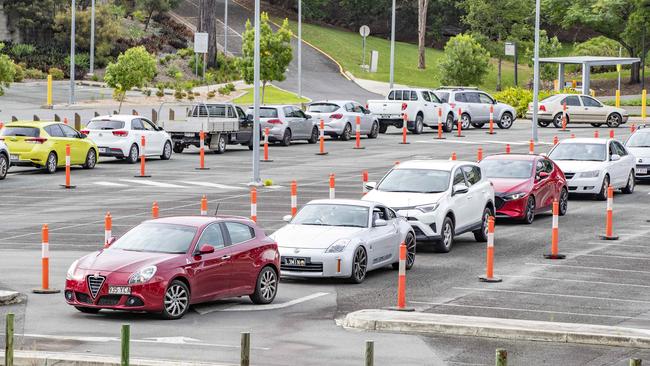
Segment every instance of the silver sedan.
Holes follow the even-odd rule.
[[[270,105],[260,107],[260,122],[262,134],[267,127],[269,130],[269,142],[278,142],[284,146],[289,146],[293,140],[306,140],[310,143],[316,143],[319,135],[318,127],[315,125],[314,120],[310,115],[306,114],[298,107],[291,105]],[[253,111],[252,107],[247,110],[247,115],[252,116]]]
[[[368,110],[355,101],[343,100],[323,101],[314,102],[310,104],[307,111],[312,117],[318,126],[323,119],[325,129],[324,134],[335,138],[339,138],[344,141],[350,140],[355,135],[356,129],[356,119],[360,118],[360,134],[369,136],[367,138],[376,138],[379,131],[379,123],[377,117]]]

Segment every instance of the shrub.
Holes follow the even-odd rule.
[[[581,43],[574,44],[574,49],[573,53],[577,56],[599,56],[618,57],[620,44],[616,41],[610,39],[603,36],[598,36]],[[591,69],[593,73],[615,71],[617,67],[613,66],[595,66]],[[627,57],[627,51],[622,55]]]
[[[144,23],[147,19],[147,14],[145,14],[145,12],[141,10],[136,10],[131,14],[134,19],[142,23]]]
[[[47,75],[45,73],[38,69],[32,68],[27,68],[25,71],[25,78],[30,79],[46,79]]]
[[[481,84],[489,69],[490,54],[480,44],[474,37],[468,34],[459,34],[448,41],[444,49],[444,55],[439,64],[439,69],[442,76],[441,81],[443,84],[464,86]]]
[[[14,82],[22,82],[25,77],[25,73],[24,69],[21,65],[13,63],[14,71]]]
[[[171,66],[167,69],[166,74],[167,76],[172,78],[176,78],[177,73],[180,72],[179,68],[175,66]]]
[[[193,55],[194,54],[194,50],[191,48],[182,48],[177,51],[177,55],[181,57],[182,59],[186,59],[188,57]]]
[[[183,99],[183,94],[182,90],[178,89],[176,89],[174,93],[174,95],[175,99],[179,100]]]
[[[48,70],[48,72],[51,76],[52,75],[53,80],[60,80],[64,79],[65,76],[63,71],[61,69],[54,67],[53,67]]]
[[[15,44],[11,47],[10,52],[15,58],[22,60],[35,53],[36,49],[34,45],[28,44],[23,44],[17,43],[19,44]]]
[[[533,94],[532,90],[518,87],[511,87],[495,94],[494,97],[500,102],[508,104],[515,108],[518,118],[524,118],[527,111],[529,103],[532,103],[533,99]],[[548,90],[540,90],[539,95],[539,101],[559,92]],[[575,91],[570,89],[561,90],[560,93],[578,93]]]
[[[196,71],[198,76],[203,76],[203,65],[204,65],[202,57],[191,57],[189,60],[189,65],[188,65],[190,69],[193,73]],[[198,70],[197,67],[197,58],[198,60]]]
[[[207,94],[207,98],[210,99],[214,98],[216,94],[214,91],[209,91]]]
[[[272,186],[273,184],[273,180],[271,179],[265,179],[264,182],[264,186]]]
[[[224,86],[225,87],[222,87],[218,88],[218,93],[221,95],[228,95],[232,92],[228,88]]]
[[[190,101],[195,99],[194,95],[193,93],[189,93],[188,95],[187,93],[187,99],[190,100]]]
[[[236,89],[233,83],[229,83],[225,85],[225,88],[231,92],[234,92]]]
[[[95,74],[94,74],[91,76],[91,80],[96,82],[100,80],[99,75]]]

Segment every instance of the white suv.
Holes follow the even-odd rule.
[[[439,252],[450,252],[455,236],[471,231],[478,242],[487,241],[487,225],[488,217],[494,215],[494,190],[492,184],[482,176],[481,170],[477,163],[462,161],[436,160],[414,160],[398,164],[386,174],[379,183],[369,182],[366,187],[371,190],[364,196],[364,200],[375,201],[391,207],[407,219],[415,231],[417,240],[433,241],[435,250]]]
[[[465,87],[442,87],[435,90],[434,92],[442,102],[448,103],[453,110],[457,113],[459,107],[462,111],[461,121],[462,129],[468,129],[470,125],[476,128],[482,128],[490,119],[490,110],[492,107],[493,113],[493,121],[500,129],[509,129],[513,124],[516,118],[516,113],[515,108],[507,104],[499,102],[488,94],[475,88]]]

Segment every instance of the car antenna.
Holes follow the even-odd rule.
[[[215,210],[214,216],[217,216],[218,214],[219,207],[220,203],[217,203],[217,206]]]

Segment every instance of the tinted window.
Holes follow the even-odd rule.
[[[448,103],[449,101],[449,94],[451,93],[445,92],[435,92],[434,94],[438,97],[440,101],[444,103]],[[457,99],[456,99],[457,101],[459,100]]]
[[[144,126],[142,120],[138,119],[133,119],[131,122],[131,128],[134,130],[144,130]]]
[[[144,128],[149,131],[156,131],[156,129],[152,123],[146,120],[142,120]]]
[[[465,93],[466,101],[469,103],[481,103],[481,101],[478,93],[470,92],[472,93]]]
[[[431,99],[428,92],[424,91],[426,92],[422,92],[423,99],[428,102],[432,101],[431,100]]]
[[[395,95],[395,91],[391,91],[388,96],[387,99],[390,100],[394,100]]]
[[[57,125],[62,129],[65,136],[65,137],[70,138],[75,138],[79,136],[79,133],[75,130],[69,126],[62,124]]]
[[[543,159],[544,168],[543,171],[550,174],[551,173],[553,172],[554,168],[554,166],[552,162],[547,159]]]
[[[87,129],[96,130],[111,130],[120,129],[124,128],[125,124],[123,121],[109,120],[92,120],[87,124]]]
[[[494,104],[494,102],[492,98],[485,94],[481,94],[483,93],[479,94],[479,98],[481,103],[486,104]]]
[[[415,101],[419,100],[418,99],[418,96],[416,91],[411,91],[410,94],[410,100]],[[406,92],[404,93],[409,93],[407,92]],[[404,99],[406,99],[405,97]]]
[[[467,100],[465,93],[456,93],[455,96],[455,101],[460,102],[466,102]]]
[[[236,244],[244,242],[249,240],[254,237],[253,233],[253,229],[247,225],[239,223],[231,222],[226,222],[225,225],[228,232],[231,240],[231,244]]]
[[[606,157],[606,145],[601,143],[600,144],[594,143],[559,143],[551,152],[548,157],[555,161],[560,160],[591,161],[605,161]]]
[[[461,169],[457,169],[454,175],[453,185],[460,184],[466,184],[465,179],[465,177]]]
[[[294,107],[293,110],[293,117],[302,118],[306,118],[306,117],[305,113],[301,110],[297,108]]]
[[[260,118],[276,118],[278,117],[278,113],[277,109],[273,108],[260,108],[259,110]],[[248,113],[252,115],[253,111],[252,107],[251,109],[248,110]]]
[[[627,155],[627,153],[624,147],[617,141],[613,141],[612,143],[614,146],[615,150],[618,155],[623,156]]]
[[[477,183],[481,180],[481,172],[479,168],[478,167],[470,166],[463,166],[462,169],[466,176],[467,181],[469,185],[473,185]]]
[[[442,103],[441,99],[439,99],[439,98],[435,93],[431,92],[429,94],[431,98],[431,101],[435,103]]]
[[[294,117],[293,113],[293,109],[290,107],[283,107],[283,110],[285,117]]]
[[[291,222],[292,224],[303,225],[330,226],[353,227],[368,227],[368,207],[349,205],[327,204],[309,204],[304,206]]]
[[[210,245],[216,248],[224,248],[225,244],[220,224],[212,224],[205,228],[199,240],[197,245],[197,249],[199,249],[204,245]]]
[[[310,112],[319,113],[330,113],[335,111],[339,109],[340,108],[338,105],[329,103],[314,103],[316,104],[311,104],[308,108],[309,113]],[[346,108],[347,110],[347,106],[346,104]]]
[[[6,126],[1,130],[2,136],[17,136],[34,137],[38,137],[40,133],[38,128],[28,127],[10,126]]]
[[[567,106],[581,106],[579,99],[577,96],[568,96],[562,101],[561,105],[562,104],[566,103]]]
[[[601,104],[597,101],[592,98],[585,96],[581,96],[582,101],[584,106],[589,107],[601,107]]]
[[[44,129],[48,134],[49,136],[54,137],[65,137],[65,135],[57,123],[56,125],[52,125],[44,127]]]
[[[393,169],[384,177],[377,187],[377,190],[391,192],[429,193],[440,192],[446,191],[448,187],[450,173],[446,171],[425,169]]]
[[[508,160],[486,159],[480,162],[481,172],[488,178],[501,178],[524,179],[531,177],[533,166],[533,162],[529,160]]]
[[[246,115],[241,107],[237,106],[235,107],[238,114],[240,118],[242,118],[246,116]]]

